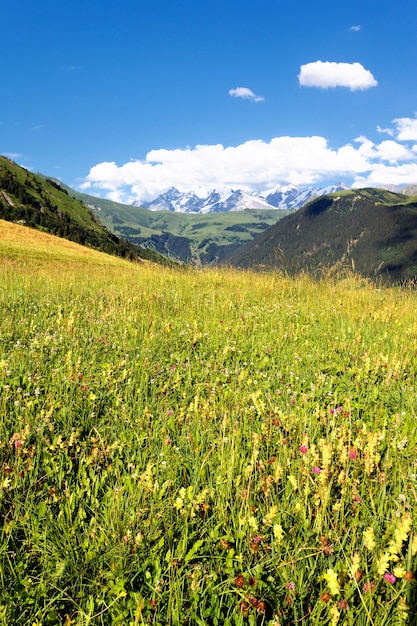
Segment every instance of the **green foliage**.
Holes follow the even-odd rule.
[[[79,626],[102,624],[253,625],[328,624],[365,625],[413,624],[417,609],[415,581],[417,544],[414,532],[416,496],[416,296],[411,289],[379,289],[356,277],[315,282],[307,278],[220,270],[182,272],[146,264],[94,267],[82,273],[74,263],[32,263],[29,274],[24,261],[3,258],[0,274],[0,524],[0,625],[61,624]]]
[[[80,201],[69,196],[66,190],[61,188],[58,183],[50,179],[44,179],[25,170],[4,157],[0,157],[0,219],[20,223],[104,252],[132,260],[142,258],[166,264],[171,262],[150,250],[144,250],[118,237],[106,229],[88,207]]]
[[[377,277],[388,282],[414,280],[417,274],[417,197],[399,194],[380,189],[362,189],[338,192],[312,201],[296,212],[280,221],[253,241],[237,250],[230,259],[230,263],[242,267],[252,267],[267,266],[276,267],[291,274],[306,271],[312,273],[326,273],[330,271],[353,270],[373,279]]]

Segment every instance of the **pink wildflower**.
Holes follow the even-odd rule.
[[[396,582],[396,578],[395,575],[389,572],[386,572],[383,577],[385,581],[391,584],[393,584]]]
[[[368,582],[370,583],[366,582],[364,583],[363,590],[366,593],[373,592],[375,588],[375,585],[373,581]]]
[[[319,467],[313,467],[312,470],[313,473],[316,474],[320,474],[321,472],[321,468]]]
[[[19,448],[23,446],[23,442],[19,439],[14,441],[15,448]]]
[[[303,454],[307,453],[308,451],[308,447],[305,445],[301,445],[299,449],[300,453]]]
[[[291,581],[287,583],[286,583],[285,587],[287,587],[285,588],[291,591],[294,591],[295,589],[295,583]]]
[[[167,413],[168,417],[169,416],[173,414],[173,411],[172,410],[168,410]]]
[[[350,459],[357,459],[357,454],[355,450],[356,449],[351,448],[349,452],[349,455],[348,455]]]

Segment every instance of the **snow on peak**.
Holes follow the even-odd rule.
[[[136,203],[150,210],[165,210],[186,213],[203,213],[237,211],[248,209],[297,209],[313,198],[333,192],[348,189],[342,182],[322,188],[312,187],[299,188],[293,185],[276,186],[267,191],[261,192],[240,189],[218,190],[214,189],[193,191],[181,191],[176,188],[172,187],[150,202]]]

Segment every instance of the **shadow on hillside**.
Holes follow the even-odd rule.
[[[332,198],[324,197],[315,201],[309,205],[305,209],[305,215],[316,216],[320,214],[333,204]]]

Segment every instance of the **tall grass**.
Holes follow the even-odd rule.
[[[5,260],[0,271],[0,413],[0,511],[2,527],[0,550],[0,625],[172,624],[249,625],[330,624],[416,624],[417,606],[415,583],[417,540],[414,531],[417,478],[416,451],[416,294],[410,289],[381,289],[354,277],[321,281],[224,270],[190,272],[118,263],[85,266],[79,261],[28,262]]]

